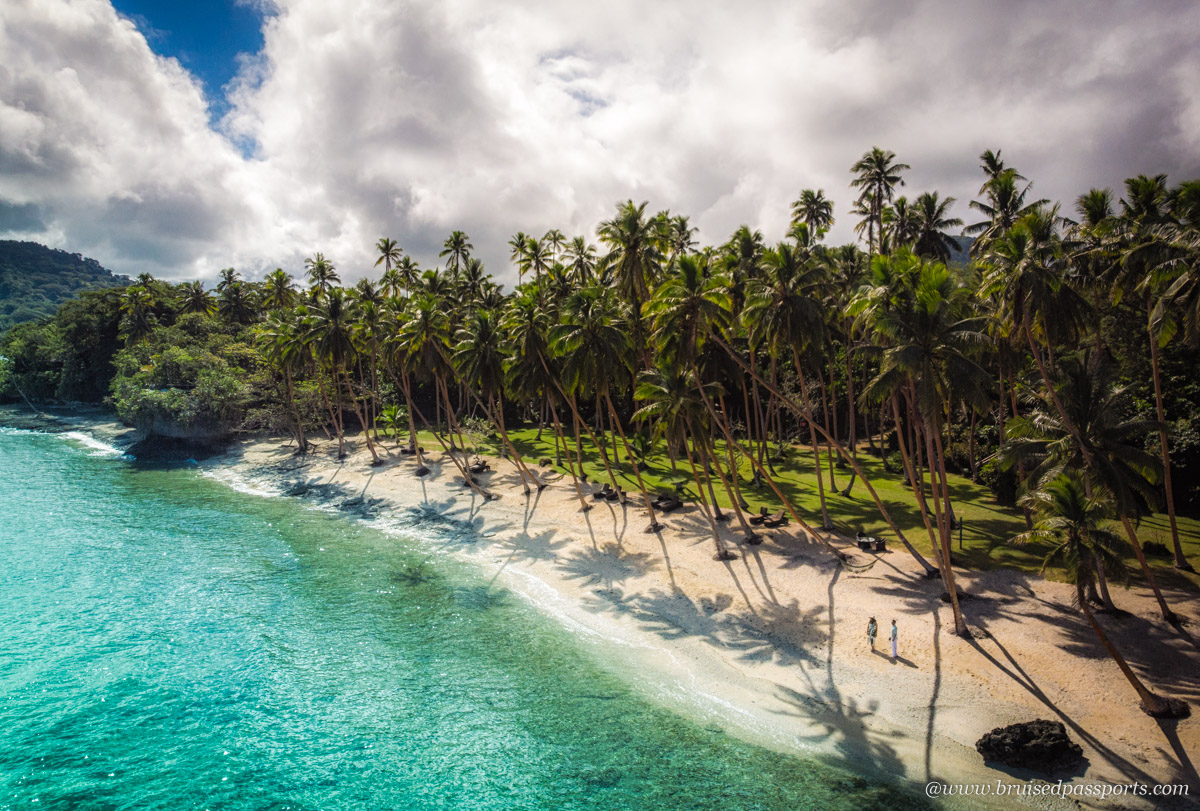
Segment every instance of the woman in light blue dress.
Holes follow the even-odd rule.
[[[893,619],[890,633],[891,651],[891,655],[894,660],[898,655],[897,649],[898,637],[898,630],[896,620]]]

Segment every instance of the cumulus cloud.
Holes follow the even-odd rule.
[[[822,187],[837,203],[834,240],[852,239],[848,166],[872,144],[893,150],[911,167],[905,192],[933,189],[959,198],[958,215],[979,184],[976,155],[1000,147],[1045,196],[1069,202],[1082,191],[1142,172],[1169,172],[1175,180],[1200,175],[1200,95],[1194,81],[1200,59],[1187,34],[1200,28],[1200,9],[1187,2],[1138,3],[1020,2],[765,2],[737,8],[714,2],[568,4],[537,2],[345,0],[278,0],[266,8],[263,52],[248,56],[228,92],[229,112],[214,130],[201,86],[176,62],[156,55],[134,25],[102,0],[8,0],[0,15],[0,230],[92,255],[121,272],[150,271],[166,277],[212,277],[220,267],[235,265],[253,276],[278,264],[299,273],[302,257],[323,250],[350,279],[372,271],[374,241],[387,234],[427,265],[451,229],[465,230],[494,274],[512,280],[505,243],[514,232],[588,234],[627,197],[691,216],[705,242],[721,242],[742,222],[762,229],[770,241],[783,236],[790,202],[803,187]]]

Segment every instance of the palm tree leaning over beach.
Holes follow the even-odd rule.
[[[1190,707],[1182,700],[1156,695],[1144,685],[1106,634],[1089,606],[1084,590],[1095,570],[1106,570],[1118,576],[1124,573],[1123,544],[1120,538],[1102,525],[1112,515],[1105,500],[1086,495],[1084,484],[1076,474],[1062,473],[1044,482],[1039,489],[1024,497],[1024,503],[1036,510],[1039,518],[1033,530],[1014,537],[1013,542],[1019,544],[1034,542],[1049,543],[1053,547],[1043,561],[1042,572],[1052,565],[1062,567],[1075,589],[1074,605],[1081,610],[1102,645],[1138,694],[1142,710],[1155,718],[1181,718],[1190,715]]]

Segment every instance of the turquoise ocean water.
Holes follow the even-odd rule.
[[[756,747],[660,708],[603,667],[562,626],[488,580],[468,563],[434,550],[428,534],[455,531],[414,522],[411,537],[396,537],[286,499],[244,495],[189,468],[146,468],[64,436],[0,429],[0,808],[145,809],[537,808],[558,809],[848,809],[914,807],[917,800],[839,770]]]

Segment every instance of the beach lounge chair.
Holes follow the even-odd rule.
[[[486,460],[476,457],[475,461],[469,466],[469,471],[473,474],[479,474],[490,470],[490,465]]]
[[[886,551],[886,543],[885,539],[881,538],[873,539],[874,543],[874,547],[875,551],[880,552]]]
[[[761,507],[759,513],[750,517],[748,522],[753,525],[759,525],[763,523],[769,515],[767,507]]]
[[[683,506],[683,502],[673,498],[667,498],[659,501],[655,506],[663,513],[669,513]]]
[[[774,515],[764,519],[763,524],[766,527],[778,527],[786,525],[788,520],[785,511],[781,510]]]
[[[605,483],[600,491],[596,491],[592,494],[593,500],[597,501],[606,500],[608,496],[612,492],[611,484]]]
[[[623,492],[619,487],[613,491],[611,488],[605,497],[608,502],[619,502],[623,495]]]

